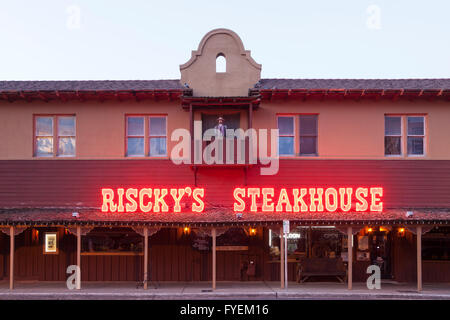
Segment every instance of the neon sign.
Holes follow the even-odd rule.
[[[103,212],[134,212],[139,211],[144,213],[151,212],[157,213],[160,212],[169,212],[169,207],[167,203],[170,199],[173,203],[173,212],[181,212],[181,202],[183,198],[191,198],[191,212],[203,212],[204,208],[204,201],[203,203],[204,192],[204,188],[195,188],[187,187],[185,188],[143,188],[139,189],[135,188],[130,188],[126,189],[122,188],[115,189],[105,188],[102,189],[102,198],[103,200],[101,210]]]
[[[332,187],[326,188],[282,188],[278,190],[271,188],[247,187],[233,189],[233,209],[234,213],[251,212],[284,212],[288,213],[311,212],[347,212],[351,211],[362,212],[383,212],[383,187],[344,187],[336,188]],[[179,213],[183,210],[193,212],[203,212],[205,208],[205,189],[186,187],[182,188],[119,188],[115,189],[107,188],[102,188],[102,202],[101,211],[114,213],[133,212],[152,213],[169,212]]]
[[[331,188],[297,188],[289,189],[283,188],[275,195],[275,188],[235,188],[233,194],[235,202],[233,208],[235,212],[242,212],[246,211],[255,212],[347,212],[351,210],[359,212],[371,211],[372,212],[382,212],[384,203],[380,200],[383,195],[383,188],[379,187],[364,188],[360,187],[355,189],[351,187],[337,188],[329,187]]]

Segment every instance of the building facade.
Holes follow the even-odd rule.
[[[214,289],[217,281],[282,281],[311,281],[337,276],[351,289],[353,281],[367,281],[367,266],[378,265],[382,277],[401,282],[416,282],[420,291],[423,282],[450,282],[450,79],[261,79],[261,65],[255,62],[237,34],[228,29],[216,29],[205,35],[189,61],[180,66],[181,80],[114,81],[0,81],[0,270],[0,279],[9,279],[12,289],[15,280],[66,281],[68,266],[80,266],[82,281],[137,281],[147,287],[148,281],[211,281]],[[289,221],[289,233],[283,238],[283,221]],[[286,258],[288,268],[287,275],[283,267]]]

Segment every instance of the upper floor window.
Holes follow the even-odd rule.
[[[167,145],[166,116],[156,116],[126,116],[126,155],[130,157],[142,157],[146,156],[155,157],[163,157],[167,156]]]
[[[292,156],[296,155],[305,156],[317,156],[317,135],[318,137],[317,115],[279,115],[277,120],[279,132],[279,156]],[[297,125],[299,129],[296,129]]]
[[[385,118],[385,155],[390,156],[400,156],[404,154],[405,150],[408,156],[421,155],[425,154],[425,116],[417,116],[387,115]]]
[[[226,71],[226,59],[224,54],[223,53],[219,53],[216,58],[216,73],[225,73]]]
[[[318,136],[317,127],[317,115],[300,115],[299,117],[300,125],[299,129],[300,129],[300,156],[313,155],[311,156],[317,155],[317,134]]]
[[[282,156],[290,155],[294,155],[295,135],[295,129],[294,116],[279,116],[278,119],[279,141],[278,140],[279,148],[279,155]]]
[[[35,117],[35,156],[40,157],[68,157],[75,156],[76,132],[76,123],[75,116],[69,115],[43,115]]]
[[[425,127],[424,116],[407,116],[407,147],[408,155],[424,155],[424,149]]]

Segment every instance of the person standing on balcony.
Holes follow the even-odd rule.
[[[224,123],[224,118],[220,116],[217,120],[217,125],[215,127],[216,131],[216,135],[219,136],[225,137],[226,133],[227,127]]]

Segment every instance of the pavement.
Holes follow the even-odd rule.
[[[9,290],[9,281],[0,281],[0,300],[100,300],[198,300],[275,300],[279,299],[286,300],[296,299],[301,300],[375,300],[379,299],[410,300],[450,300],[450,283],[423,284],[423,291],[418,292],[415,283],[409,283],[381,282],[381,289],[368,290],[365,283],[353,283],[353,290],[348,290],[346,284],[330,282],[309,282],[301,284],[293,282],[289,284],[287,289],[280,289],[280,282],[218,282],[216,290],[211,290],[211,282],[174,282],[150,283],[146,291],[135,282],[82,282],[82,290],[68,290],[65,282],[39,282],[35,281],[23,282],[16,282],[14,290]]]

